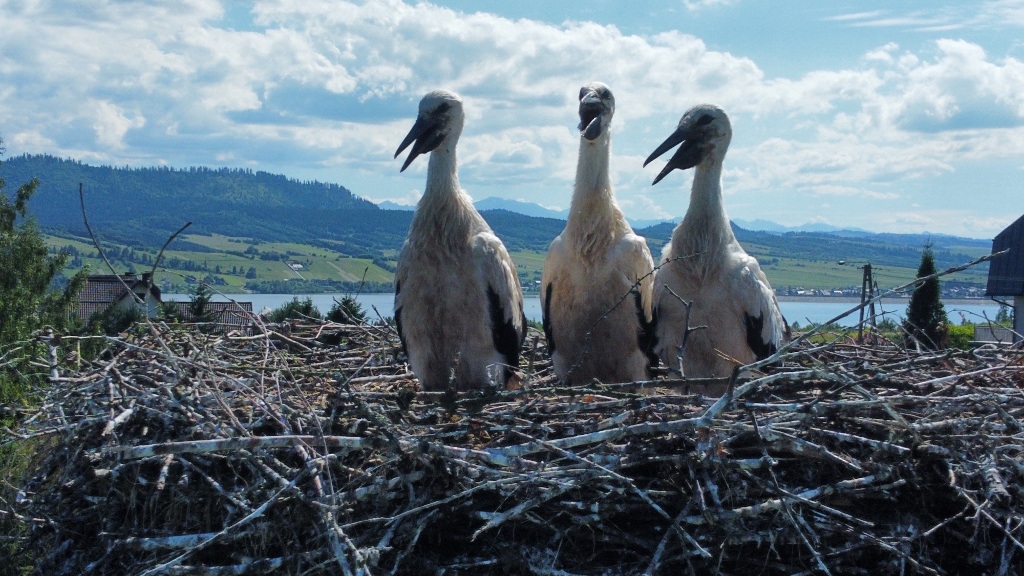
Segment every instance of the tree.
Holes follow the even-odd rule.
[[[33,371],[21,369],[21,362],[26,363],[42,352],[37,344],[14,345],[31,339],[32,335],[47,326],[58,332],[66,331],[70,322],[70,309],[87,276],[85,270],[81,271],[61,289],[54,288],[55,282],[70,256],[66,250],[50,253],[34,220],[28,214],[28,202],[37,189],[38,181],[34,179],[20,186],[11,198],[5,191],[6,182],[0,177],[0,357],[7,359],[0,371],[0,405],[23,398]],[[0,155],[4,151],[0,139]]]
[[[327,314],[326,319],[332,322],[343,324],[361,324],[366,322],[366,313],[361,304],[351,295],[343,295],[341,300],[334,299],[334,304]]]
[[[6,182],[0,177],[0,346],[29,336],[34,331],[46,325],[58,330],[66,329],[69,321],[68,311],[86,276],[81,272],[61,290],[54,289],[53,285],[70,256],[64,249],[51,256],[33,218],[28,215],[28,202],[40,183],[34,179],[18,188],[12,200],[4,191]],[[0,139],[0,154],[3,149]]]
[[[189,311],[193,323],[210,323],[215,322],[216,318],[210,306],[213,294],[209,285],[200,281],[193,292],[189,307]]]
[[[918,341],[921,345],[930,349],[939,349],[945,346],[947,317],[940,296],[940,284],[938,278],[931,278],[917,283],[908,305],[904,327],[908,336],[908,345]],[[923,278],[936,273],[934,258],[930,243],[925,246],[916,278]]]
[[[998,324],[1009,327],[1012,327],[1013,323],[1013,319],[1011,314],[1012,310],[1008,305],[1001,304],[996,316],[995,321]]]

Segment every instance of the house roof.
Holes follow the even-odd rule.
[[[992,254],[1009,248],[1009,253],[993,258],[990,262],[988,280],[986,291],[986,296],[1019,296],[1024,295],[1024,216],[1022,216],[997,235],[993,240]]]
[[[106,311],[110,306],[128,296],[129,289],[142,297],[148,291],[156,300],[160,302],[160,289],[152,283],[149,274],[145,274],[141,277],[133,274],[123,275],[93,275],[88,277],[79,295],[75,313],[81,321],[87,321],[94,313]]]
[[[252,302],[207,302],[207,309],[214,319],[214,323],[226,330],[235,330],[246,331],[251,328],[254,316]],[[176,307],[178,315],[182,322],[190,323],[196,321],[191,309],[192,303],[188,301],[173,301],[169,303]]]

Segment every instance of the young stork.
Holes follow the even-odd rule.
[[[544,328],[556,375],[571,385],[595,379],[605,382],[620,382],[647,379],[650,365],[654,362],[651,298],[653,261],[644,239],[634,234],[616,203],[609,180],[610,124],[614,111],[614,97],[606,85],[595,82],[583,86],[579,93],[580,145],[576,177],[570,212],[565,230],[551,243],[543,268],[541,297]]]
[[[673,170],[695,167],[689,205],[685,217],[675,229],[670,242],[664,247],[662,263],[654,282],[654,309],[658,319],[656,352],[667,365],[689,377],[722,377],[731,375],[735,367],[769,357],[789,338],[789,328],[779,309],[776,298],[756,259],[746,253],[735,238],[723,206],[721,180],[723,162],[732,136],[730,121],[723,109],[712,105],[697,105],[684,114],[675,132],[648,157],[644,166],[676,145],[682,144],[653,182],[657,183]],[[692,303],[688,318],[686,308],[681,300]],[[687,325],[691,331],[683,346]],[[683,352],[681,364],[678,356],[682,347]]]
[[[460,187],[456,166],[456,146],[465,122],[461,98],[450,91],[437,90],[427,94],[420,103],[416,122],[395,153],[395,158],[412,143],[411,150],[401,169],[405,170],[418,155],[430,152],[425,191],[418,205],[398,260],[395,282],[395,318],[399,334],[413,370],[425,390],[443,390],[452,385],[459,389],[482,387],[492,382],[504,384],[511,375],[509,368],[518,366],[520,347],[525,337],[526,327],[521,291],[514,264],[502,243],[473,206],[471,199]]]

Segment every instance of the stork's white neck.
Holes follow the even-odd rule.
[[[428,162],[427,181],[423,199],[443,200],[449,197],[454,193],[461,192],[457,170],[457,158],[454,144],[444,143],[430,153]]]
[[[683,220],[691,224],[700,223],[701,227],[709,228],[724,238],[732,238],[732,232],[723,204],[721,178],[723,165],[721,161],[713,161],[700,164],[695,168],[694,178],[692,184],[689,207]]]
[[[633,232],[616,203],[609,179],[610,131],[607,130],[593,142],[581,137],[575,184],[565,234],[567,241],[580,253],[586,255],[600,251],[625,234]]]
[[[463,191],[459,182],[454,142],[446,142],[430,153],[427,174],[427,180],[423,196],[419,202],[410,229],[410,240],[415,243],[441,243],[451,244],[452,248],[462,245],[470,233],[474,233],[487,226],[476,211],[468,194]]]
[[[676,228],[673,234],[670,257],[690,256],[678,264],[688,269],[693,273],[706,273],[720,261],[720,252],[736,241],[723,206],[721,181],[722,161],[703,162],[696,167],[692,186],[689,206],[683,220]]]

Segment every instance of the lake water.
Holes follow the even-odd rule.
[[[816,300],[787,300],[779,303],[783,314],[790,323],[798,322],[802,326],[811,322],[818,323],[827,321],[856,306],[859,302],[846,300],[836,301]],[[275,309],[297,297],[301,300],[309,297],[321,313],[326,313],[333,305],[335,298],[340,298],[342,294],[319,294],[305,295],[277,294],[237,294],[232,296],[235,300],[252,302],[254,311],[258,312],[266,308]],[[952,324],[960,324],[962,315],[969,321],[979,322],[984,321],[984,316],[994,320],[999,309],[998,305],[990,301],[972,301],[968,304],[955,301],[944,304]],[[393,316],[393,294],[372,293],[360,295],[357,299],[367,312],[369,318],[376,319],[375,307],[381,316]],[[908,300],[885,300],[875,311],[882,318],[892,318],[897,322],[903,319]],[[539,296],[527,295],[524,300],[526,318],[540,322],[542,315]],[[837,322],[844,326],[855,326],[859,319],[859,313],[855,313]],[[163,300],[189,300],[191,296],[182,294],[163,294]],[[214,301],[229,301],[228,296],[214,295]]]

